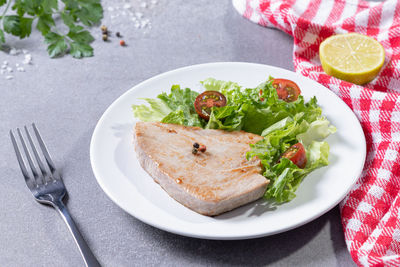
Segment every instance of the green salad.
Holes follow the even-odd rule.
[[[263,174],[270,182],[264,197],[280,203],[292,200],[299,185],[306,175],[318,168],[328,165],[329,147],[328,143],[323,140],[336,131],[335,127],[324,117],[315,97],[306,102],[300,93],[300,89],[292,90],[298,87],[294,82],[282,79],[270,79],[254,88],[245,88],[234,82],[218,80],[209,78],[201,82],[206,90],[216,92],[223,95],[226,103],[222,106],[213,106],[205,113],[206,117],[199,113],[194,104],[200,94],[188,88],[183,89],[178,85],[172,86],[170,94],[162,93],[154,99],[145,98],[149,105],[132,105],[134,116],[143,121],[158,121],[167,123],[201,127],[205,129],[220,129],[228,131],[237,131],[241,130],[263,136],[264,138],[256,143],[250,145],[250,150],[247,154],[247,159],[258,157],[261,161],[263,168]]]

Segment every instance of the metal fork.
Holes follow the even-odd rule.
[[[66,193],[67,192],[65,186],[57,169],[35,124],[33,123],[32,125],[36,138],[48,167],[47,169],[41,159],[31,136],[26,126],[24,126],[25,132],[35,159],[40,171],[37,170],[30,152],[26,144],[25,139],[19,128],[17,128],[17,132],[30,168],[31,172],[28,171],[22,154],[17,144],[17,142],[12,130],[10,130],[10,137],[15,150],[19,165],[28,187],[37,201],[42,204],[47,204],[52,206],[58,211],[70,230],[86,265],[90,267],[100,265],[83,238],[68,211],[62,200]]]

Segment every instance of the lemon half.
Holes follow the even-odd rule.
[[[363,35],[355,33],[350,33],[346,34],[341,34],[332,36],[326,39],[320,44],[319,51],[320,58],[323,69],[327,74],[352,83],[361,85],[372,81],[378,74],[384,63],[385,57],[385,51],[381,44],[373,38]]]

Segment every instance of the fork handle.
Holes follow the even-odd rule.
[[[67,208],[61,200],[60,200],[53,202],[55,208],[56,208],[67,225],[70,231],[73,236],[74,240],[77,245],[85,263],[87,267],[101,267],[101,266],[86,243],[77,227],[69,213],[68,209]]]

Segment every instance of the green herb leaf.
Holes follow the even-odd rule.
[[[58,0],[42,0],[41,2],[41,6],[43,10],[44,13],[48,14],[52,14],[53,12],[58,10]]]
[[[12,8],[14,11],[15,9],[17,10],[17,14],[21,17],[26,13],[27,13],[32,16],[33,16],[40,11],[41,7],[40,6],[40,0],[33,0],[27,1],[19,0],[18,2],[17,0]]]
[[[67,52],[68,46],[66,42],[64,37],[56,33],[52,32],[49,32],[45,37],[45,42],[49,45],[47,49],[47,50],[49,54],[52,58],[61,56]]]
[[[84,43],[72,42],[70,45],[70,54],[75,58],[89,57],[93,56],[93,48],[89,45]]]
[[[89,57],[93,56],[93,48],[88,44],[90,43],[94,40],[93,36],[81,26],[76,26],[72,25],[67,35],[74,42],[71,42],[71,45],[70,54],[75,58]]]
[[[21,32],[20,25],[20,21],[19,16],[13,15],[7,15],[9,16],[4,16],[3,21],[4,32],[10,33],[16,36],[19,36]]]
[[[74,17],[68,12],[65,11],[61,13],[61,17],[65,25],[66,25],[70,28],[75,26],[74,22],[75,24]]]
[[[45,38],[45,41],[48,45],[48,52],[51,57],[57,57],[69,52],[76,58],[91,56],[93,55],[93,49],[89,44],[94,40],[93,36],[82,26],[92,26],[99,22],[103,16],[103,10],[99,0],[13,0],[0,0],[0,7],[7,3],[4,13],[9,15],[0,18],[0,43],[5,43],[5,33],[9,33],[22,39],[31,35],[33,21],[37,19],[37,23],[36,27],[42,34]],[[69,28],[69,32],[65,35],[58,27],[58,22],[54,20],[53,15],[60,15],[63,23]],[[10,15],[9,7],[16,13]],[[63,9],[59,10],[59,1],[63,3],[60,6]]]
[[[20,18],[20,27],[21,31],[19,35],[19,36],[21,39],[29,36],[31,33],[33,19],[31,18],[27,18],[24,17]]]
[[[75,13],[76,16],[84,25],[91,26],[96,23],[97,23],[102,19],[103,15],[103,10],[100,4],[98,3],[88,3],[82,2],[80,3],[82,7],[82,8],[76,12]]]
[[[94,40],[93,36],[87,31],[82,29],[84,28],[80,26],[75,26],[71,28],[67,36],[76,42],[81,43],[87,44],[92,42]]]
[[[51,27],[55,26],[55,24],[54,19],[53,19],[51,14],[46,14],[39,16],[39,18],[36,27],[44,36],[51,31]]]
[[[5,38],[4,33],[0,28],[0,45],[3,43],[5,43]]]
[[[15,1],[15,3],[12,7],[12,10],[16,10],[16,12],[20,17],[24,16],[25,12],[26,14],[25,3],[21,1]]]
[[[12,35],[20,37],[21,39],[26,37],[30,35],[31,31],[31,28],[33,20],[34,19],[30,18],[21,17],[14,15],[10,15],[8,16],[4,16],[3,21],[4,31],[8,33],[11,33]]]

